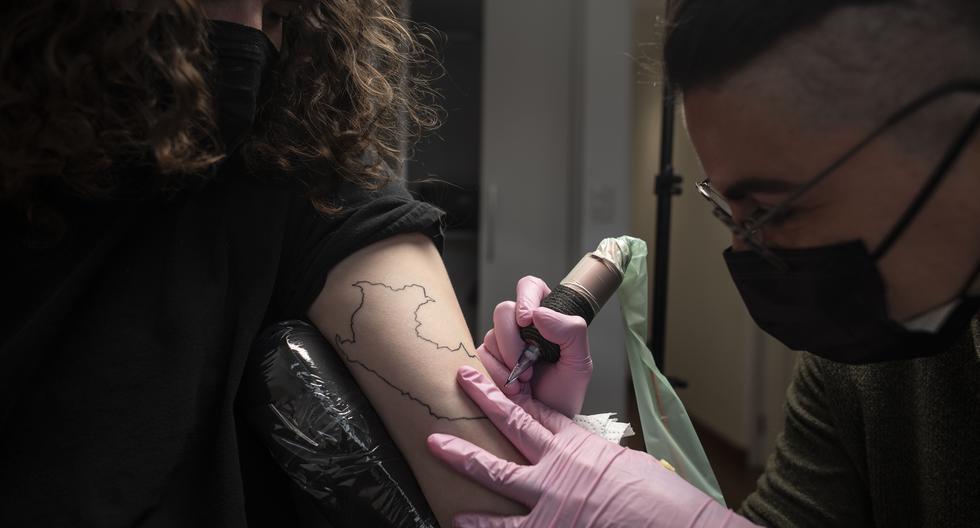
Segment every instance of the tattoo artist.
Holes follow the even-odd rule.
[[[476,513],[457,516],[456,525],[476,527],[547,526],[980,526],[980,322],[980,280],[980,5],[972,0],[883,0],[875,1],[679,0],[670,5],[664,47],[665,76],[682,94],[686,127],[708,178],[698,188],[734,236],[723,257],[752,317],[762,329],[803,354],[787,396],[787,421],[757,489],[735,513],[710,499],[650,456],[615,445],[574,425],[568,417],[579,410],[592,367],[584,321],[538,307],[548,288],[542,281],[527,277],[518,284],[516,302],[501,303],[480,351],[493,382],[470,368],[459,369],[459,384],[531,463],[523,466],[500,460],[477,446],[449,435],[431,434],[428,447],[447,464],[489,488],[529,506],[528,516],[501,518]],[[517,329],[533,322],[547,338],[562,346],[561,360],[506,388],[502,383],[523,348]]]

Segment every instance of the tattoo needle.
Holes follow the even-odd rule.
[[[523,351],[519,360],[509,375],[505,386],[508,386],[518,379],[519,376],[529,369],[540,356],[540,350],[538,346],[534,344],[528,344]]]

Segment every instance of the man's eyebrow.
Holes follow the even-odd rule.
[[[733,184],[723,191],[719,190],[724,197],[729,200],[738,200],[743,199],[748,195],[754,193],[789,193],[798,189],[801,185],[778,179],[755,177],[750,177],[741,180]]]

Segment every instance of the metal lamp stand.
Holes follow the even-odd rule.
[[[655,362],[659,369],[664,372],[665,362],[666,318],[671,216],[672,198],[681,193],[682,176],[675,173],[672,162],[673,156],[675,105],[675,96],[672,84],[664,81],[659,174],[655,178],[654,192],[657,196],[657,206],[654,263],[654,275],[651,288],[653,303],[650,321],[650,340],[648,344]],[[667,376],[673,386],[680,388],[686,387],[686,382]]]

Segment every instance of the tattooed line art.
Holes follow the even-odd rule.
[[[358,344],[357,331],[355,324],[355,320],[367,302],[368,296],[367,287],[384,288],[393,293],[414,293],[421,296],[422,301],[416,306],[413,315],[415,324],[414,332],[417,339],[433,346],[435,351],[443,350],[452,353],[462,353],[471,358],[478,357],[471,353],[461,341],[456,347],[446,346],[422,334],[423,323],[419,318],[419,313],[423,306],[436,302],[436,300],[428,295],[424,286],[417,284],[408,284],[398,288],[380,282],[358,281],[352,285],[360,290],[361,297],[360,302],[356,309],[352,312],[350,322],[350,338],[345,338],[339,334],[335,334],[335,344],[337,349],[348,362],[366,370],[405,397],[425,408],[428,414],[439,420],[453,421],[474,420],[485,420],[486,416],[449,416],[438,413],[431,404],[424,401],[411,392],[400,387],[378,371],[352,356],[345,347]],[[414,288],[419,291],[411,292]]]

